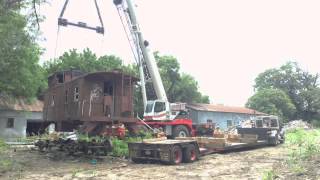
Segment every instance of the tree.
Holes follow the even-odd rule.
[[[165,56],[160,56],[156,51],[155,56],[160,73],[168,98],[170,102],[203,103],[209,103],[209,97],[203,95],[199,92],[198,85],[197,81],[190,75],[186,74],[182,74],[178,71],[180,71],[180,65],[175,57],[171,56],[163,55]]]
[[[28,28],[28,24],[30,24],[28,16],[20,14],[20,10],[21,6],[25,6],[26,4],[21,2],[20,4],[14,1],[2,1],[0,3],[0,73],[0,93],[10,95],[15,97],[19,96],[29,98],[35,97],[46,85],[44,78],[44,73],[42,69],[38,64],[39,58],[41,51],[40,47],[36,43],[34,37],[35,33],[32,29]]]
[[[258,75],[259,76],[255,79],[255,83],[254,87],[257,92],[264,89],[277,89],[281,90],[287,94],[296,108],[296,112],[292,118],[301,118],[306,120],[310,120],[314,118],[320,118],[319,113],[314,113],[319,109],[317,105],[317,93],[319,90],[319,74],[314,75],[308,72],[301,69],[296,62],[289,62],[278,68],[270,69]]]
[[[251,97],[249,99],[247,103],[246,102],[246,107],[254,109],[258,111],[263,112],[269,114],[277,115],[287,120],[291,118],[292,118],[296,111],[295,107],[288,95],[283,91],[279,89],[261,89]]]
[[[54,73],[55,72],[64,70],[75,69],[80,70],[84,72],[108,71],[115,69],[125,69],[120,58],[110,55],[112,56],[105,55],[98,58],[96,56],[90,49],[84,49],[80,54],[76,49],[72,49],[65,53],[57,59],[52,60],[45,63],[44,62],[44,67],[46,70],[48,74]]]

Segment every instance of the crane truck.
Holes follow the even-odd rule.
[[[125,26],[126,31],[129,42],[133,50],[134,56],[139,67],[139,72],[144,110],[144,117],[141,123],[155,130],[160,129],[166,133],[166,135],[173,137],[185,137],[195,135],[195,131],[192,125],[192,120],[184,116],[186,113],[186,103],[170,103],[168,100],[155,58],[151,49],[149,42],[145,40],[142,33],[138,22],[134,5],[131,0],[115,0],[113,1],[116,6],[122,21]],[[146,82],[151,82],[156,96],[155,100],[148,99],[146,87]]]

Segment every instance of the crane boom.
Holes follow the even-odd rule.
[[[117,6],[118,10],[121,20],[126,19],[127,21],[126,23],[122,22],[124,26],[127,25],[124,29],[129,29],[129,33],[127,32],[128,39],[134,41],[132,42],[134,49],[134,55],[136,59],[139,66],[141,84],[142,92],[142,96],[145,110],[144,114],[145,120],[147,116],[153,120],[169,120],[173,119],[172,113],[170,109],[170,104],[168,101],[167,96],[163,84],[155,58],[151,49],[148,41],[145,40],[141,32],[137,18],[135,8],[132,0],[113,0],[114,4]],[[148,100],[148,97],[146,93],[146,82],[150,82],[151,80],[156,96],[156,100]],[[121,18],[121,13],[127,18]],[[123,10],[120,14],[119,10]]]
[[[167,98],[166,94],[157,65],[156,66],[156,61],[150,47],[148,42],[144,40],[143,36],[140,29],[137,19],[135,9],[131,0],[126,0],[127,5],[130,19],[132,27],[136,36],[140,47],[142,52],[144,62],[145,62],[148,68],[148,71],[150,74],[154,88],[158,100],[168,101]]]

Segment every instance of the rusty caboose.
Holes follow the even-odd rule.
[[[115,126],[121,124],[127,124],[134,123],[135,119],[133,113],[133,88],[138,79],[119,70],[115,70],[107,72],[81,73],[81,71],[73,70],[57,72],[48,77],[48,89],[45,96],[43,115],[45,121],[55,122],[57,131],[71,131],[80,127],[82,131],[95,134],[105,132],[107,127]]]

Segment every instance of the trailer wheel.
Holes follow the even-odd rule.
[[[191,163],[189,162],[193,162],[197,160],[198,160],[199,155],[197,150],[195,146],[192,144],[189,145],[185,148],[183,156],[184,158],[184,162]]]
[[[170,160],[169,164],[176,165],[181,163],[182,161],[182,157],[183,157],[181,148],[179,148],[181,147],[176,145],[174,146],[173,147],[171,153]]]
[[[175,126],[173,129],[173,130],[172,134],[173,138],[178,137],[189,137],[190,135],[189,131],[187,127],[183,125],[177,125],[179,126]]]

